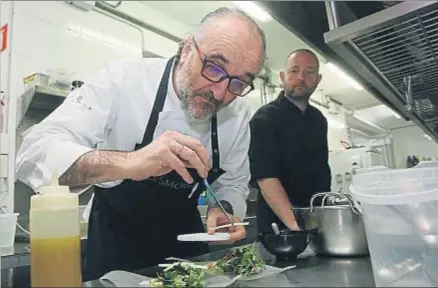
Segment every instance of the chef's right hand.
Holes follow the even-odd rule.
[[[299,231],[302,229],[300,229],[298,224],[297,223],[296,221],[294,224],[288,225],[288,229],[292,231]]]
[[[186,168],[195,168],[201,177],[206,178],[210,169],[209,160],[209,155],[206,149],[199,140],[189,136],[181,134],[175,131],[167,131],[150,144],[139,150],[128,153],[127,160],[125,167],[127,178],[138,181],[151,177],[164,175],[174,170],[188,183],[194,182]]]

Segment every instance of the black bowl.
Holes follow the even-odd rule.
[[[273,232],[267,233],[259,233],[259,239],[267,251],[272,254],[275,255],[277,260],[296,260],[298,255],[302,253],[307,247],[313,235],[312,231],[281,231],[279,235],[275,235]]]

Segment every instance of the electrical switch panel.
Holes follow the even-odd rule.
[[[0,136],[0,154],[8,154],[8,134],[4,133],[1,133]]]
[[[0,178],[7,178],[8,176],[8,155],[0,155]]]

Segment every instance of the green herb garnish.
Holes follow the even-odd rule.
[[[220,268],[225,272],[230,272],[236,275],[247,276],[257,274],[261,272],[265,268],[265,264],[263,260],[260,256],[254,242],[254,244],[250,246],[241,247],[234,249],[229,252],[222,258],[216,263],[216,267]]]
[[[205,264],[197,264],[186,262],[177,262],[173,264],[159,264],[167,267],[163,272],[158,274],[156,279],[151,280],[149,283],[151,287],[191,287],[200,288],[206,287],[205,278],[212,273],[231,273],[237,276],[248,276],[260,273],[265,269],[265,264],[258,251],[255,244],[236,248],[228,252],[226,255],[216,262],[212,262]]]
[[[159,273],[157,278],[151,281],[151,286],[154,287],[192,287],[201,288],[205,287],[205,276],[204,269],[197,267],[188,263],[181,262],[174,265],[169,269],[165,269],[162,273]]]

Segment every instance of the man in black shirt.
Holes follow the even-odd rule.
[[[309,99],[319,83],[321,78],[318,59],[314,53],[304,48],[291,53],[286,61],[285,70],[281,72],[280,76],[284,89],[275,100],[261,107],[255,114],[250,122],[251,130],[251,143],[249,155],[252,179],[260,189],[257,206],[258,232],[267,232],[272,231],[270,223],[275,222],[280,226],[284,225],[288,230],[299,230],[292,208],[297,207],[308,207],[312,196],[316,193],[330,191],[331,181],[331,173],[328,161],[327,120],[319,110],[309,104]]]

